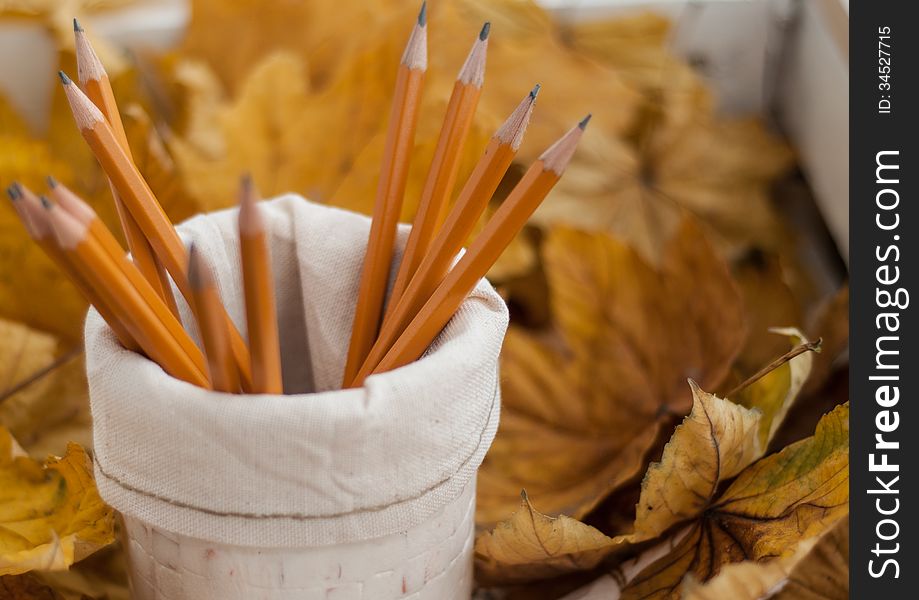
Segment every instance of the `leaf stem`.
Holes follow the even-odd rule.
[[[817,340],[810,342],[799,344],[758,371],[727,393],[724,397],[729,398],[733,397],[739,392],[777,368],[798,356],[807,352],[820,352],[822,343],[822,338],[818,338]]]

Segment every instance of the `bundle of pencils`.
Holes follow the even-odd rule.
[[[230,393],[283,393],[279,339],[270,255],[256,188],[247,176],[240,185],[239,235],[248,345],[224,309],[208,259],[194,247],[186,248],[132,159],[108,76],[79,24],[74,20],[79,86],[63,73],[59,74],[77,126],[107,175],[130,256],[86,202],[49,176],[47,195],[40,197],[16,182],[7,191],[28,232],[102,316],[125,348],[147,355],[172,376],[205,388]],[[482,90],[490,25],[483,25],[457,77],[400,266],[384,309],[399,215],[401,211],[427,63],[426,8],[423,4],[400,63],[366,254],[364,260],[342,387],[359,387],[369,375],[397,368],[419,358],[560,178],[574,152],[590,115],[558,139],[529,169],[458,261],[453,261],[476,226],[521,145],[540,86],[529,92],[495,133],[449,211],[463,149]],[[197,323],[203,349],[198,347],[181,324],[172,282],[187,302]]]

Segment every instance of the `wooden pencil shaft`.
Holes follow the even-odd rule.
[[[119,219],[134,262],[141,273],[174,315],[178,317],[178,310],[166,270],[157,260],[151,244],[129,210],[124,205],[113,182],[110,181],[111,190]],[[88,80],[84,85],[87,96],[100,110],[107,120],[123,151],[132,162],[130,149],[119,112],[107,76],[103,76],[101,80]]]
[[[378,332],[393,252],[394,241],[406,183],[410,154],[412,149],[424,74],[421,69],[410,69],[403,65],[399,69],[385,152],[362,273],[343,382],[350,381],[368,354]]]
[[[380,333],[366,360],[372,363],[378,362],[429,298],[448,272],[457,254],[472,232],[477,222],[513,160],[515,153],[513,147],[497,138],[493,138],[460,194],[444,225],[435,238],[403,294],[387,313]]]
[[[120,196],[149,241],[159,259],[169,272],[185,298],[192,306],[193,296],[187,281],[187,254],[178,235],[144,180],[128,157],[120,147],[109,125],[102,119],[92,119],[91,108],[82,103],[82,92],[71,90],[73,83],[65,83],[77,123],[83,136],[119,192]],[[250,357],[245,342],[224,310],[224,317],[231,328],[231,344],[240,374],[243,389],[248,391],[251,387]]]
[[[383,357],[378,364],[364,363],[352,386],[360,386],[369,374],[387,371],[407,364],[419,358],[449,320],[468,294],[486,273],[524,225],[528,218],[559,179],[559,174],[554,171],[545,169],[543,161],[539,160],[531,167],[505,201],[492,217],[466,253],[447,275],[430,298]]]
[[[89,205],[61,184],[55,184],[51,191],[51,197],[57,201],[58,206],[87,227],[87,233],[96,240],[104,251],[110,256],[124,276],[138,292],[193,361],[203,371],[204,361],[200,351],[182,327],[176,316],[171,312],[150,284],[142,275],[136,266],[127,258],[123,249],[105,225]]]
[[[192,361],[135,289],[124,276],[111,257],[93,237],[87,236],[68,251],[74,255],[74,264],[92,287],[97,290],[103,300],[119,314],[126,326],[148,356],[174,377],[208,389],[210,385],[206,376]]]
[[[252,371],[254,393],[282,394],[283,390],[280,350],[276,305],[269,250],[264,232],[248,235],[240,232],[241,259]]]
[[[460,164],[461,155],[482,89],[474,85],[457,81],[449,102],[446,115],[423,189],[419,207],[413,223],[389,301],[390,308],[398,301],[428,250],[431,242],[442,222],[447,202],[454,187]]]
[[[93,269],[83,270],[87,277],[100,291],[100,295],[121,314],[126,316],[124,320],[126,325],[145,350],[146,354],[163,368],[166,372],[175,377],[204,388],[210,387],[207,377],[192,361],[137,292],[123,277],[114,263],[102,249],[92,249],[95,244],[90,239],[75,248],[78,257],[85,263],[91,257],[95,258]]]
[[[241,389],[237,370],[230,345],[229,334],[225,320],[221,319],[220,310],[222,304],[216,287],[211,280],[205,285],[195,288],[195,295],[194,300],[196,308],[195,312],[207,359],[208,370],[214,390],[230,393],[238,393]]]
[[[113,331],[122,346],[129,350],[137,352],[142,351],[139,345],[119,318],[88,283],[73,263],[69,255],[63,252],[56,242],[50,228],[46,227],[40,231],[40,236],[33,225],[34,218],[29,207],[25,204],[32,202],[34,198],[25,197],[17,201],[17,210],[21,206],[21,216],[24,220],[30,236],[71,282],[86,301],[94,306]],[[45,212],[44,208],[37,206],[35,217],[46,219],[47,215],[42,215],[38,211]],[[38,202],[36,197],[33,202]]]
[[[109,77],[82,29],[75,21],[74,30],[78,72],[81,86],[89,99],[93,102],[107,120],[122,148],[132,161],[131,151]],[[178,317],[178,308],[173,295],[170,281],[164,267],[157,260],[151,246],[133,217],[123,204],[114,186],[110,183],[117,213],[130,251],[134,261],[141,273],[150,283],[156,293],[162,298],[174,315]]]
[[[205,362],[202,353],[185,330],[180,322],[156,293],[154,289],[137,268],[127,257],[111,233],[97,216],[89,225],[88,233],[97,240],[104,251],[108,253],[112,258],[119,270],[127,280],[136,290],[143,300],[151,309],[157,318],[174,338],[184,352],[200,371],[205,372]]]

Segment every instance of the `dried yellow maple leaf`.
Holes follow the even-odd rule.
[[[93,480],[91,461],[79,444],[70,444],[63,458],[50,458],[43,464],[26,457],[5,428],[0,428],[0,575],[23,573],[32,570],[62,570],[114,541],[114,512],[100,499]]]
[[[702,390],[691,380],[694,401],[692,411],[676,429],[664,449],[661,461],[650,465],[643,481],[641,496],[636,509],[635,531],[628,539],[638,541],[655,538],[676,524],[696,517],[710,505],[720,484],[736,475],[763,454],[764,446],[757,434],[762,416],[758,410],[750,410],[726,400],[722,400]]]
[[[0,394],[52,363],[58,346],[57,340],[54,336],[33,330],[22,324],[0,319]],[[39,384],[29,392],[38,394],[44,391]]]
[[[622,599],[644,598],[659,599],[680,598],[682,584],[689,574],[698,582],[705,582],[717,575],[725,565],[746,560],[759,561],[791,554],[800,541],[823,533],[848,513],[848,404],[838,407],[821,420],[814,435],[756,462],[740,473],[723,494],[709,506],[702,516],[671,551],[651,564],[629,581],[622,591]]]
[[[819,598],[823,600],[845,600],[849,598],[848,581],[849,519],[845,516],[823,535],[804,540],[797,546],[792,554],[761,562],[748,561],[728,564],[713,578],[704,584],[700,584],[689,576],[683,585],[683,600],[690,600],[756,600],[767,597],[779,600],[800,600],[804,598]]]
[[[237,90],[251,71],[270,53],[281,50],[310,60],[311,78],[322,81],[328,78],[341,61],[350,58],[349,49],[356,43],[372,36],[379,23],[391,22],[399,13],[407,16],[417,10],[417,6],[385,0],[366,0],[359,2],[340,2],[322,1],[310,2],[243,0],[228,2],[221,0],[192,0],[191,17],[181,51],[183,55],[205,61],[214,68],[221,81],[232,91]],[[360,34],[355,33],[356,24],[360,24]]]
[[[310,140],[320,131],[309,132],[304,129],[307,90],[303,74],[303,64],[295,55],[278,53],[269,57],[253,71],[233,105],[221,109],[218,115],[224,153],[217,162],[201,156],[179,139],[173,141],[172,150],[185,177],[190,191],[205,210],[213,210],[235,204],[239,178],[244,173],[250,173],[264,194],[301,190],[318,167],[311,163],[314,156],[309,150]]]
[[[773,600],[799,600],[810,597],[828,600],[849,600],[849,518],[847,514],[829,531],[817,540],[802,559],[791,571],[787,580]]]
[[[644,478],[632,533],[611,538],[589,525],[568,517],[551,518],[534,510],[525,495],[518,511],[510,518],[478,538],[476,545],[476,564],[483,578],[491,582],[506,584],[547,578],[561,574],[592,569],[613,553],[630,545],[655,539],[683,523],[693,522],[711,508],[722,483],[728,481],[762,457],[770,439],[758,433],[772,431],[771,423],[780,421],[785,413],[776,406],[788,406],[801,387],[811,364],[803,354],[781,366],[793,368],[795,376],[758,380],[750,386],[763,388],[751,396],[755,400],[765,399],[757,406],[748,408],[705,392],[691,381],[693,404],[692,411],[675,430],[660,461],[649,466]],[[642,569],[632,569],[633,576]]]
[[[250,22],[254,7],[250,2],[231,7],[206,0],[193,4],[193,20],[185,52],[215,69],[234,95],[233,103],[220,105],[219,142],[209,138],[207,153],[196,142],[198,131],[181,131],[173,146],[177,163],[195,197],[210,208],[230,204],[239,173],[250,170],[266,195],[295,190],[315,200],[365,212],[372,206],[385,139],[385,128],[398,62],[417,7],[381,2],[386,10],[374,10],[370,4],[355,2],[316,2],[307,7],[272,4],[266,17]],[[485,87],[456,181],[464,181],[495,128],[536,81],[543,81],[541,104],[518,158],[524,164],[535,158],[564,130],[603,100],[606,110],[596,112],[592,127],[598,134],[618,135],[630,120],[637,97],[613,71],[586,60],[560,43],[555,25],[534,2],[451,0],[430,6],[429,59],[419,125],[409,175],[402,219],[411,219],[432,156],[446,104],[457,73],[483,20],[493,21]],[[565,86],[552,84],[545,78],[552,73],[564,73]],[[272,33],[279,28],[298,31],[295,39]],[[569,88],[590,89],[592,94],[569,94]],[[284,64],[270,53],[283,48]],[[265,122],[283,124],[283,129],[261,127]],[[227,49],[226,32],[232,30],[235,38]],[[355,22],[361,22],[360,37],[353,34]],[[227,53],[246,57],[228,61]]]
[[[721,247],[732,253],[753,245],[776,249],[783,238],[783,229],[769,201],[769,183],[791,166],[793,156],[785,145],[766,131],[756,119],[724,120],[700,116],[671,140],[642,142],[635,148],[620,148],[615,155],[608,151],[586,156],[583,164],[593,177],[565,177],[533,217],[537,223],[562,222],[596,230],[609,231],[627,240],[650,260],[657,261],[663,244],[685,214],[692,214],[709,227]]]
[[[548,515],[567,514],[579,519],[616,487],[639,476],[645,465],[645,455],[659,435],[659,427],[688,412],[692,401],[685,382],[690,376],[709,389],[718,387],[745,338],[739,298],[724,264],[693,224],[686,222],[669,244],[660,270],[647,264],[636,252],[607,235],[558,227],[549,232],[543,247],[544,264],[550,287],[549,301],[558,332],[533,332],[511,325],[502,356],[502,420],[497,437],[480,471],[477,518],[482,525],[503,520],[518,504],[519,489],[525,488]]]
[[[59,453],[65,449],[68,440],[90,441],[90,427],[83,361],[77,359],[77,346],[60,348],[57,338],[21,324],[0,319],[0,421],[33,456],[45,456],[49,453]],[[64,438],[60,437],[62,427],[66,430]]]
[[[593,568],[599,564],[609,553],[613,540],[598,530],[568,516],[550,517],[535,510],[524,491],[518,509],[507,521],[500,522],[493,530],[478,537],[475,544],[475,557],[477,572],[477,581],[486,585],[491,582],[510,583],[530,581]]]

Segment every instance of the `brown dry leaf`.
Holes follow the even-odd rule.
[[[632,543],[648,540],[658,536],[678,524],[697,517],[711,505],[721,483],[731,479],[765,454],[773,437],[802,388],[810,372],[813,360],[811,352],[805,352],[782,364],[744,388],[731,400],[719,398],[702,390],[692,380],[693,407],[691,412],[675,430],[663,451],[661,460],[649,466],[642,483],[641,495],[637,505],[634,532],[624,538]],[[792,347],[808,342],[796,328],[774,330],[791,340]]]
[[[26,573],[18,575],[8,575],[0,576],[0,597],[9,600],[66,600],[63,596],[56,592],[53,588],[42,581],[34,573]]]
[[[775,596],[773,600],[848,600],[849,596],[849,518],[847,514],[828,532],[819,539],[793,570],[779,593]]]
[[[563,38],[572,47],[613,68],[622,79],[637,88],[644,98],[629,137],[601,141],[606,148],[582,149],[570,167],[579,177],[565,177],[534,218],[541,223],[561,222],[611,232],[631,242],[648,260],[657,261],[663,244],[687,211],[699,218],[717,234],[716,240],[727,251],[734,252],[754,244],[777,249],[783,232],[768,200],[768,184],[791,165],[791,152],[755,119],[717,119],[712,98],[703,80],[668,48],[672,27],[666,19],[646,12],[622,18],[576,22],[563,26]]]
[[[563,37],[568,45],[612,68],[627,82],[639,90],[644,98],[636,129],[639,133],[651,127],[658,141],[676,137],[700,115],[712,113],[715,103],[711,92],[703,79],[682,59],[677,56],[669,47],[680,25],[679,20],[675,25],[664,16],[650,12],[642,12],[610,19],[587,19],[563,25]]]
[[[786,280],[786,274],[782,259],[776,254],[753,250],[732,265],[732,274],[742,294],[750,333],[745,346],[735,365],[735,371],[751,373],[787,351],[786,340],[770,333],[769,328],[784,327],[804,323],[803,311]]]
[[[484,525],[504,519],[517,506],[519,490],[525,487],[548,515],[567,514],[579,519],[614,489],[642,473],[646,454],[658,436],[660,427],[689,412],[692,400],[684,382],[690,376],[707,388],[717,388],[745,338],[739,297],[723,264],[693,224],[687,222],[668,245],[661,270],[649,266],[633,250],[604,234],[557,227],[548,233],[543,249],[544,264],[550,287],[550,302],[558,330],[556,334],[533,333],[511,325],[502,356],[503,415],[499,433],[479,473],[477,520]]]
[[[224,152],[216,161],[202,154],[179,138],[172,139],[171,148],[191,193],[204,210],[210,211],[235,204],[239,178],[243,173],[250,173],[266,195],[303,189],[319,165],[311,164],[313,155],[309,150],[309,141],[317,132],[308,132],[301,127],[306,119],[307,90],[303,76],[303,65],[295,55],[277,54],[269,57],[255,69],[233,104],[219,109],[218,117]]]
[[[630,541],[641,541],[655,538],[678,523],[695,518],[710,505],[721,483],[735,476],[764,453],[765,446],[757,434],[763,413],[718,398],[700,389],[695,382],[690,381],[694,400],[692,411],[675,430],[664,450],[660,462],[650,465],[643,481],[641,497],[636,509],[635,532],[629,537]]]
[[[643,142],[640,151],[621,144],[615,154],[610,151],[585,152],[568,170],[583,164],[579,172],[593,175],[564,178],[534,216],[537,223],[571,223],[591,229],[608,231],[627,240],[649,260],[658,261],[663,244],[686,213],[692,214],[709,228],[721,248],[731,254],[754,245],[777,250],[783,238],[783,229],[769,201],[769,183],[791,166],[792,155],[786,146],[766,131],[761,123],[753,119],[723,121],[700,116],[675,138],[664,143],[655,141]]]
[[[79,444],[69,444],[63,458],[50,457],[46,462],[40,463],[24,455],[6,428],[0,428],[0,549],[0,575],[18,574],[33,570],[62,570],[114,541],[114,512],[100,499],[93,480],[91,461]]]
[[[526,492],[522,492],[519,508],[509,519],[498,524],[493,530],[478,537],[475,544],[475,557],[478,581],[486,585],[491,582],[512,583],[542,579],[575,571],[588,570],[598,565],[609,553],[613,540],[598,530],[567,516],[553,518],[536,511],[529,501]]]
[[[769,441],[768,437],[784,416],[784,410],[800,389],[810,365],[804,354],[783,365],[794,371],[793,375],[770,380],[760,379],[750,387],[760,386],[763,390],[751,395],[751,406],[747,408],[703,391],[694,382],[690,382],[693,400],[692,411],[675,430],[659,462],[650,465],[644,478],[632,533],[611,538],[578,520],[564,517],[555,520],[534,510],[525,495],[520,508],[512,517],[478,538],[476,549],[477,568],[489,582],[508,584],[551,577],[570,572],[591,569],[612,553],[629,545],[656,539],[681,524],[694,521],[711,509],[721,485],[762,457]],[[681,541],[665,544],[665,554],[680,546]],[[629,567],[632,577],[642,569]]]
[[[104,548],[76,564],[66,571],[54,571],[32,572],[26,575],[32,575],[38,580],[49,586],[65,600],[132,600],[127,578],[126,556],[120,544],[116,543]]]
[[[748,560],[759,561],[790,555],[802,540],[822,534],[848,514],[848,466],[849,412],[847,403],[826,415],[818,425],[815,435],[758,461],[743,471],[717,500],[713,502],[684,538],[667,554],[654,562],[629,581],[622,592],[622,599],[675,599],[681,597],[681,587],[688,574],[697,582],[705,583],[720,573],[725,565]]]
[[[847,516],[838,521],[830,530],[820,536],[807,539],[801,542],[792,554],[763,562],[748,561],[726,565],[719,574],[706,583],[701,585],[689,576],[683,585],[683,600],[755,600],[768,597],[777,600],[848,600],[849,520]]]

